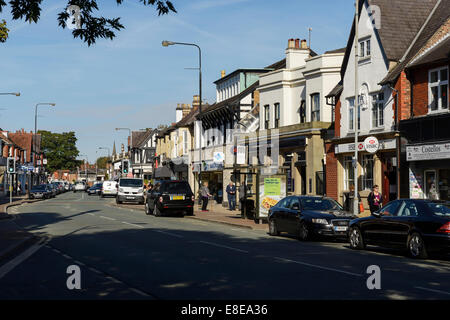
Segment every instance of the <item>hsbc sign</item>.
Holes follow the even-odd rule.
[[[364,142],[359,142],[357,145],[359,153],[365,151],[370,153],[374,153],[380,150],[387,150],[396,148],[396,139],[392,139],[379,141],[374,137],[367,137]],[[335,146],[335,154],[350,153],[355,151],[355,143],[348,143],[346,144],[340,144]]]
[[[379,143],[377,138],[370,136],[372,137],[367,137],[364,141],[364,148],[367,152],[372,153],[374,153],[378,151],[379,149]]]

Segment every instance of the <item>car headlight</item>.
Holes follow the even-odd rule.
[[[328,223],[329,222],[325,219],[312,219],[312,222],[318,224],[323,224],[327,225]]]
[[[124,192],[123,188],[119,188],[119,192]]]
[[[143,191],[143,189],[141,187],[139,190],[138,188],[138,193],[144,192]]]

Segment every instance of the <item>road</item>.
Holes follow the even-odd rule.
[[[13,260],[0,266],[0,299],[152,299],[161,300],[184,299],[426,299],[450,299],[450,259],[446,257],[423,261],[412,260],[399,252],[374,248],[367,251],[353,251],[344,242],[302,242],[286,236],[272,237],[265,231],[253,230],[206,222],[188,218],[146,216],[143,211],[115,206],[114,199],[103,199],[82,193],[69,193],[60,195],[54,199],[28,204],[13,208],[17,224],[44,239]],[[66,283],[68,277],[67,268],[72,265],[79,265],[81,273],[81,289],[68,290]],[[381,289],[369,290],[366,283],[369,276],[367,269],[372,264],[381,268]]]

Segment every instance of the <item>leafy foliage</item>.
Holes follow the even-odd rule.
[[[9,30],[6,26],[6,21],[4,20],[3,19],[0,23],[0,42],[6,42],[6,41],[8,37]]]
[[[97,160],[97,167],[100,169],[106,169],[107,162],[111,159],[108,157],[99,157]]]
[[[58,23],[61,28],[66,28],[68,20],[71,16],[68,11],[72,6],[78,6],[80,9],[79,22],[78,20],[79,27],[72,31],[73,38],[79,38],[90,46],[96,42],[99,38],[112,39],[116,36],[115,32],[125,28],[120,22],[120,18],[108,18],[95,16],[93,12],[99,10],[96,0],[69,0],[64,10],[58,14]],[[10,0],[9,3],[13,20],[24,20],[31,23],[37,23],[40,18],[41,10],[42,0]],[[171,1],[165,0],[138,0],[145,6],[155,6],[159,16],[167,14],[171,12],[177,12]],[[5,0],[0,0],[0,13],[7,4]],[[116,0],[117,5],[121,5],[125,0]],[[2,39],[0,28],[0,40]]]
[[[47,170],[51,173],[57,170],[73,170],[82,163],[76,158],[79,154],[76,144],[77,139],[74,132],[54,133],[47,131],[41,130],[37,132],[42,135],[41,150],[45,155],[48,160],[47,166]]]

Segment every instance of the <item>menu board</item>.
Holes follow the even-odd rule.
[[[274,176],[261,176],[259,180],[259,218],[267,218],[268,214],[270,208],[277,204],[280,200],[286,197],[286,175],[276,175]]]

